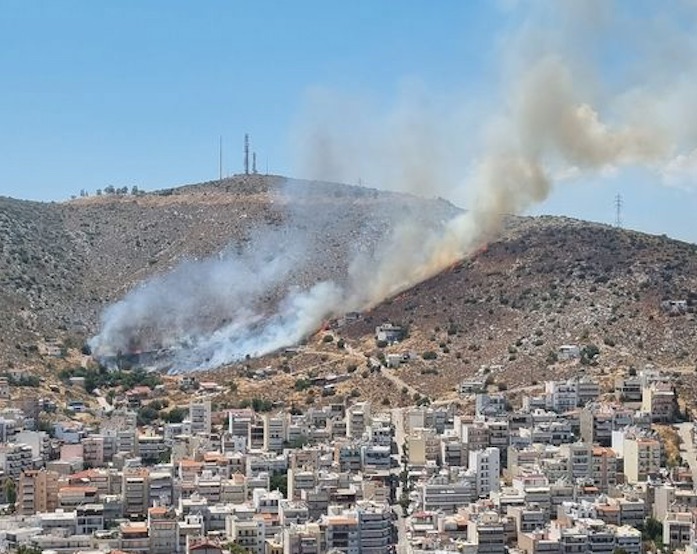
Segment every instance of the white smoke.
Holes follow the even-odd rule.
[[[315,331],[322,320],[333,313],[333,309],[341,303],[343,290],[332,282],[320,282],[306,291],[291,291],[273,315],[248,321],[238,317],[231,323],[217,330],[208,337],[203,337],[191,348],[181,353],[174,365],[174,369],[211,369],[243,359],[247,356],[256,357],[267,354],[300,341],[309,334]]]
[[[261,355],[294,343],[318,327],[326,316],[368,307],[443,270],[494,237],[508,214],[519,214],[548,197],[559,175],[591,177],[630,166],[641,167],[666,183],[675,184],[694,174],[697,139],[697,112],[693,106],[695,89],[694,10],[680,11],[681,21],[655,23],[654,13],[635,18],[614,10],[611,2],[564,2],[536,4],[519,30],[502,41],[502,86],[493,109],[480,109],[486,104],[437,95],[432,102],[422,88],[415,94],[411,90],[386,114],[364,102],[328,91],[314,92],[294,141],[299,145],[300,173],[309,178],[375,183],[392,190],[464,200],[468,209],[439,226],[410,217],[394,218],[392,226],[375,247],[357,251],[348,263],[345,277],[338,282],[318,282],[285,292],[270,314],[265,301],[272,289],[282,286],[294,271],[322,260],[308,254],[307,242],[326,225],[332,225],[332,218],[307,228],[301,239],[277,240],[278,229],[262,239],[254,239],[247,250],[224,259],[187,264],[142,286],[105,312],[102,333],[92,341],[95,348],[128,348],[135,337],[152,332],[162,346],[187,344],[178,360],[181,369],[217,367],[249,355]],[[637,56],[607,66],[595,50],[596,43],[611,49],[618,41]],[[670,37],[668,53],[663,51],[664,37]]]
[[[261,318],[256,305],[262,302],[269,291],[283,282],[302,259],[303,248],[296,236],[285,235],[282,231],[265,230],[260,232],[240,251],[229,250],[216,257],[200,261],[186,261],[170,272],[147,281],[129,293],[125,299],[109,307],[103,314],[101,333],[90,342],[94,350],[103,354],[123,353],[147,347],[172,348],[216,329],[218,325],[252,326]],[[234,315],[234,322],[225,322]]]
[[[666,186],[684,189],[694,189],[697,185],[697,149],[685,154],[680,154],[666,164],[661,171],[661,175],[663,182]]]
[[[188,260],[164,275],[156,276],[136,287],[121,300],[104,311],[100,333],[89,342],[97,358],[163,350],[164,360],[175,371],[210,369],[249,357],[257,357],[298,342],[317,329],[321,322],[330,316],[357,308],[366,299],[350,297],[350,292],[361,285],[356,279],[349,284],[348,259],[373,253],[376,244],[386,241],[395,216],[390,209],[399,208],[398,215],[409,214],[412,208],[402,199],[395,203],[390,195],[374,200],[370,192],[337,185],[286,181],[278,190],[271,190],[273,205],[284,222],[254,229],[241,246],[231,247],[217,256],[202,260]],[[422,214],[409,215],[411,221],[428,220],[431,227],[437,227],[440,218]],[[343,242],[343,252],[331,244]]]

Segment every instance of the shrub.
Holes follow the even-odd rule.
[[[178,407],[174,407],[167,412],[163,414],[162,419],[169,423],[181,423],[188,414],[188,409]]]
[[[255,412],[269,412],[273,407],[271,400],[262,399],[257,397],[253,397],[251,401],[251,406]]]
[[[137,421],[138,425],[147,425],[159,418],[159,412],[154,408],[150,406],[143,406],[138,410],[137,415]]]
[[[333,335],[329,334],[323,335],[322,342],[326,343],[330,343],[333,342],[334,338]]]
[[[584,346],[581,350],[581,363],[584,365],[588,365],[592,364],[599,355],[600,351],[598,347],[593,344]]]
[[[438,357],[435,351],[426,351],[422,354],[422,358],[425,360],[434,360]]]

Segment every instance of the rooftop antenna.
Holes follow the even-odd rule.
[[[622,227],[622,212],[623,202],[621,194],[617,194],[614,201],[615,211],[615,225],[618,229]]]
[[[222,134],[219,138],[219,180],[222,181],[223,179],[223,141]]]
[[[252,172],[253,174],[257,174],[256,159],[256,152],[253,152],[252,155]]]
[[[245,133],[244,140],[244,170],[245,174],[249,175],[249,135]]]

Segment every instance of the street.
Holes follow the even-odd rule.
[[[397,445],[399,465],[391,471],[399,478],[399,475],[403,469],[402,460],[404,453],[403,447],[406,436],[404,425],[404,416],[403,409],[399,408],[395,408],[391,410],[392,422],[394,426],[394,439]],[[398,535],[397,554],[410,554],[411,550],[407,537],[406,518],[400,505],[396,504],[393,508],[398,517],[397,524]],[[402,495],[401,479],[397,488],[396,498],[398,502]]]
[[[675,426],[681,439],[680,451],[683,458],[688,464],[692,472],[693,483],[697,483],[697,453],[693,439],[693,422],[678,423]]]

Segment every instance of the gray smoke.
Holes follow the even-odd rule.
[[[155,276],[136,287],[121,300],[104,311],[100,333],[89,342],[97,358],[142,352],[164,351],[163,363],[170,364],[174,372],[213,368],[249,357],[257,357],[298,342],[311,333],[327,318],[355,308],[356,302],[349,294],[356,282],[349,283],[349,260],[362,256],[370,256],[378,244],[387,240],[395,218],[405,216],[414,221],[428,221],[425,226],[438,227],[439,214],[413,213],[407,202],[387,195],[375,198],[371,192],[339,185],[294,182],[289,180],[271,194],[272,205],[284,222],[253,229],[242,244],[233,246],[209,259],[186,261],[164,275]],[[413,198],[414,206],[421,208]]]
[[[262,319],[261,306],[269,291],[283,283],[298,264],[302,263],[305,249],[300,236],[279,230],[265,229],[256,232],[248,243],[239,250],[231,248],[216,257],[200,261],[186,261],[167,274],[156,277],[138,286],[121,301],[109,307],[103,314],[101,333],[90,343],[96,352],[110,355],[146,348],[171,348],[198,342],[199,338],[213,332],[220,327],[253,328]]]
[[[140,337],[147,336],[151,344],[180,348],[179,369],[217,367],[249,355],[261,355],[294,343],[318,327],[326,316],[366,308],[445,269],[497,235],[506,214],[519,214],[548,197],[558,176],[591,176],[628,166],[640,166],[665,183],[682,186],[697,168],[697,111],[693,108],[695,85],[694,10],[678,8],[679,22],[647,15],[640,19],[615,10],[610,2],[562,2],[535,4],[518,31],[502,40],[501,89],[492,104],[411,89],[385,114],[364,101],[325,91],[313,93],[295,136],[302,175],[309,178],[377,184],[388,189],[430,196],[439,195],[465,203],[467,210],[438,225],[430,218],[393,218],[371,247],[348,252],[344,279],[287,287],[269,312],[269,291],[281,288],[291,276],[310,264],[323,263],[320,253],[312,249],[312,237],[333,221],[331,217],[298,233],[298,224],[259,233],[243,251],[224,253],[220,259],[186,263],[167,275],[146,283],[104,313],[102,332],[92,342],[97,349],[127,349]],[[637,56],[608,66],[593,48],[598,43],[610,48],[618,42]],[[376,214],[367,210],[367,223]],[[609,84],[600,76],[613,75]]]

